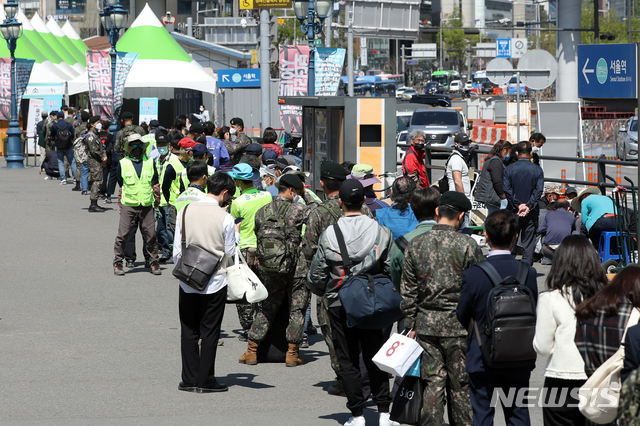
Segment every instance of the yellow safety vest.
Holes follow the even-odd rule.
[[[131,160],[127,157],[120,160],[121,173],[123,181],[121,204],[129,206],[142,206],[147,207],[153,205],[154,199],[152,181],[154,174],[154,163],[152,159],[143,155],[142,164],[142,170],[139,178]]]
[[[206,194],[197,188],[189,187],[184,192],[180,194],[176,201],[175,207],[178,212],[183,208],[189,204],[200,200],[207,196]]]
[[[161,164],[160,157],[156,163],[156,168],[158,172],[159,181],[161,185],[164,180],[164,171],[166,170],[166,166],[170,164],[172,159],[175,158],[175,154],[169,152]],[[161,190],[160,199],[160,207],[164,207],[168,204],[166,200],[162,191]]]
[[[173,168],[176,174],[176,178],[172,181],[170,189],[170,198],[168,204],[175,206],[176,200],[180,193],[180,174],[185,168],[185,167],[180,160],[179,156],[175,156],[169,163]]]

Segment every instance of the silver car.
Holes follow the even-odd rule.
[[[638,118],[636,117],[632,117],[623,125],[619,128],[619,136],[617,142],[616,150],[618,158],[624,161],[631,160],[638,160]]]
[[[408,131],[410,134],[413,129],[422,130],[425,134],[425,143],[433,147],[440,147],[453,148],[454,144],[454,135],[459,132],[465,133],[472,129],[472,125],[468,124],[462,112],[452,108],[448,108],[434,107],[436,108],[417,109],[413,113]],[[440,154],[449,155],[448,151]]]

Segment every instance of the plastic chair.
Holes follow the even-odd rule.
[[[606,231],[607,232],[602,232],[599,241],[598,254],[601,261],[603,264],[609,260],[623,260],[618,252],[616,239],[619,234],[618,232],[614,232]],[[628,254],[625,246],[625,254],[628,259]]]

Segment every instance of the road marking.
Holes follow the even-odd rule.
[[[587,83],[588,84],[589,84],[589,80],[587,76],[587,73],[593,73],[596,71],[593,69],[587,69],[587,66],[589,62],[589,58],[587,58],[587,59],[584,66],[582,70],[582,72]]]

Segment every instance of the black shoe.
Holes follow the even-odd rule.
[[[149,261],[145,261],[145,268],[150,268],[151,265],[150,265]]]
[[[104,201],[106,203],[111,204],[112,202],[111,196],[107,196]]]
[[[76,181],[76,183],[75,187],[72,188],[72,191],[81,191],[80,182],[78,181]]]
[[[248,333],[247,331],[243,331],[238,337],[239,340],[243,342],[247,342],[248,340]]]
[[[125,274],[123,270],[122,264],[121,263],[119,264],[114,265],[114,275],[119,276],[124,276]]]
[[[199,393],[204,393],[223,392],[228,391],[228,387],[224,384],[217,382],[211,387],[200,388],[197,388],[196,392]]]
[[[85,190],[84,189],[81,193],[81,195],[89,195],[89,192]]]
[[[186,384],[182,382],[180,382],[178,388],[180,391],[193,392],[197,392],[197,385],[193,384]]]
[[[134,268],[135,266],[135,265],[134,261],[130,260],[127,260],[126,263],[126,267],[129,268]]]
[[[101,212],[99,213],[105,212],[106,209],[103,208],[97,204],[97,200],[91,200],[89,209],[87,210],[90,212]]]
[[[345,394],[344,388],[340,381],[338,381],[336,385],[334,385],[330,386],[327,390],[327,392],[329,395],[346,397],[346,392]]]

